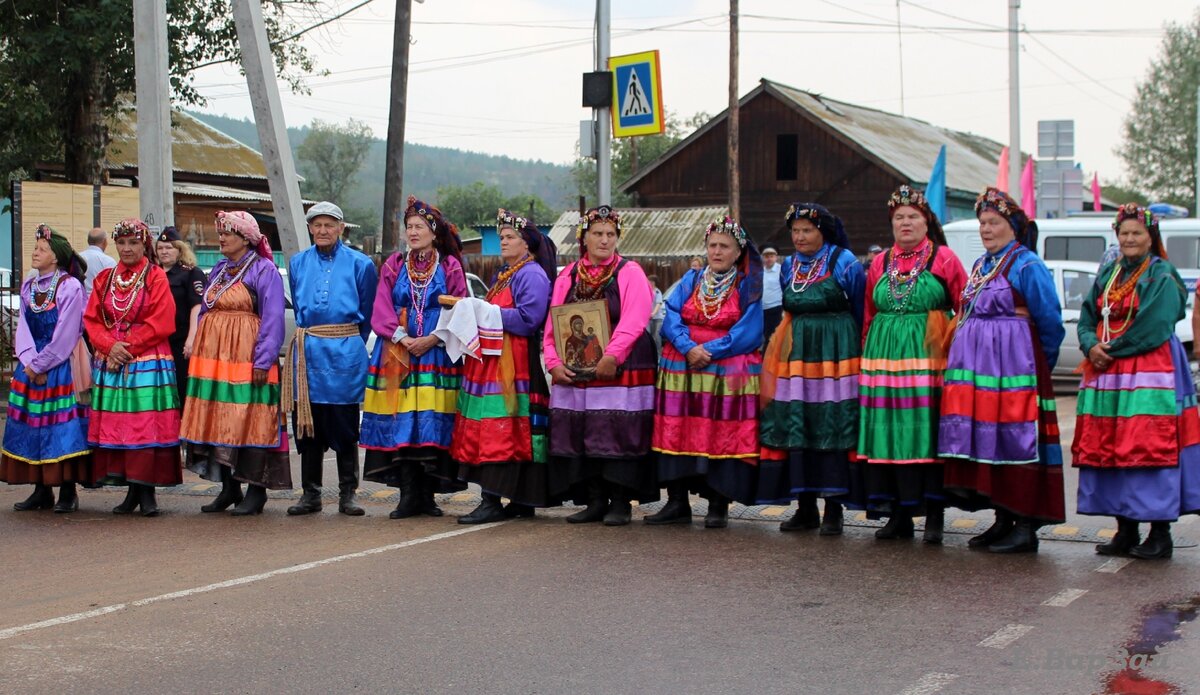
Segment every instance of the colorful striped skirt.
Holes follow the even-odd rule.
[[[461,380],[461,368],[451,362],[443,347],[435,346],[419,357],[411,357],[407,373],[399,369],[399,347],[387,340],[379,339],[376,344],[369,367],[360,436],[360,446],[366,449],[387,451],[409,447],[433,447],[444,450],[449,449],[455,417],[455,408]]]
[[[180,416],[174,364],[168,343],[164,341],[136,358],[119,371],[109,371],[101,359],[93,360],[93,393],[88,435],[89,444],[97,449],[94,455],[98,474],[104,477],[103,483],[121,485],[131,482],[149,485],[176,485],[182,482],[179,443]]]
[[[661,482],[701,477],[708,488],[723,496],[748,504],[754,503],[759,447],[758,429],[759,395],[762,361],[758,351],[717,360],[700,370],[689,369],[685,356],[667,341],[660,362],[655,394],[655,412],[653,422],[652,449],[659,454],[658,475]],[[692,325],[691,338],[700,344],[727,334],[728,330],[714,330],[701,325]]]
[[[81,483],[88,486],[95,482],[87,435],[90,407],[79,402],[75,389],[70,360],[47,371],[45,385],[33,385],[25,374],[24,365],[18,364],[14,374],[8,399],[7,415],[3,438],[3,455],[0,461],[0,480],[12,484],[39,483],[49,485],[60,485],[64,483]]]
[[[197,330],[194,351],[190,359],[186,401],[183,410],[180,437],[186,444],[188,468],[207,480],[220,481],[221,466],[230,467],[236,479],[274,489],[291,489],[287,434],[279,405],[280,393],[278,364],[269,367],[266,385],[257,386],[252,383],[254,350],[261,319],[250,311],[225,309],[225,305],[238,299],[240,283],[222,295],[214,309],[205,314]]]
[[[1080,386],[1074,443],[1072,447],[1073,465],[1080,468],[1077,501],[1080,514],[1122,516],[1139,521],[1171,521],[1183,514],[1200,512],[1200,421],[1195,388],[1190,375],[1187,353],[1174,335],[1164,345],[1141,355],[1115,359],[1107,371],[1086,374]]]

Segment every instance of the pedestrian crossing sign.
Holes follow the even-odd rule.
[[[626,137],[664,133],[665,127],[658,50],[611,57],[607,68],[613,72],[613,85],[614,91],[612,120],[614,137]]]

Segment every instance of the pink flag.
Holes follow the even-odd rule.
[[[1006,145],[1002,150],[1000,156],[995,187],[1004,192],[1009,192],[1009,149]]]
[[[1098,172],[1094,172],[1094,175],[1092,185],[1093,209],[1094,212],[1102,212],[1101,197],[1101,187],[1098,178]]]
[[[1020,183],[1021,193],[1021,207],[1031,219],[1036,218],[1037,211],[1036,192],[1035,186],[1034,159],[1030,156],[1023,170]]]

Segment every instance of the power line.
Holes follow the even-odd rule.
[[[1117,96],[1127,103],[1133,103],[1130,98],[1095,80],[1091,75],[1077,67],[1072,63],[1056,52],[1035,36],[1030,35],[1030,38],[1065,65],[1073,70],[1089,81]]]

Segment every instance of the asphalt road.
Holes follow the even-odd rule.
[[[365,500],[369,516],[349,519],[334,512],[290,519],[276,500],[256,519],[199,514],[196,496],[161,495],[167,514],[154,520],[107,514],[119,493],[89,492],[76,515],[0,511],[0,692],[160,692],[648,693],[667,692],[864,693],[1076,693],[1187,692],[1200,689],[1197,614],[1200,609],[1200,524],[1178,524],[1176,558],[1165,562],[1107,561],[1081,540],[1046,540],[1037,556],[1000,557],[966,549],[965,515],[951,515],[945,547],[910,541],[876,542],[868,525],[851,524],[842,538],[780,533],[770,521],[736,521],[727,529],[573,526],[562,522],[563,511],[539,512],[539,518],[479,527],[458,526],[452,516],[470,510],[470,502],[447,500],[448,518],[389,521],[388,502]],[[0,510],[27,495],[27,488],[0,487]]]

